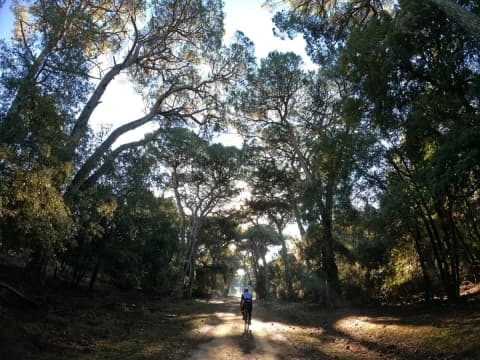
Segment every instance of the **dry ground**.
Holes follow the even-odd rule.
[[[249,359],[281,360],[308,359],[480,359],[480,304],[474,302],[457,305],[446,305],[388,308],[356,308],[326,309],[314,304],[299,303],[254,305],[251,333],[244,334],[237,299],[220,299],[209,301],[177,301],[147,297],[139,293],[97,293],[93,296],[64,291],[46,299],[48,305],[35,310],[22,304],[5,301],[6,297],[0,297],[3,301],[0,307],[0,339],[1,359],[50,359],[160,359],[171,360],[190,359],[194,360]]]
[[[213,359],[336,359],[480,359],[480,314],[478,305],[466,304],[459,306],[441,306],[417,308],[397,308],[355,309],[347,308],[332,310],[327,310],[312,304],[271,304],[263,306],[256,306],[250,334],[242,334],[243,328],[236,304],[230,304],[226,301],[224,309],[232,312],[215,313],[215,326],[203,326],[204,331],[210,332],[213,340],[200,346],[193,354],[191,360]]]

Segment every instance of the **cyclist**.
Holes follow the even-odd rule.
[[[253,303],[252,293],[250,293],[248,288],[245,288],[244,292],[241,297],[240,305],[241,311],[243,315],[244,321],[246,318],[247,315],[248,317],[248,323],[250,326],[251,320],[251,315],[252,311]]]

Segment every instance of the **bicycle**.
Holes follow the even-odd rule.
[[[251,311],[249,311],[246,309],[245,308],[242,312],[244,323],[244,333],[248,333],[249,332],[249,328],[251,323]]]

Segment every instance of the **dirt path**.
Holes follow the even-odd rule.
[[[257,304],[254,307],[251,331],[245,335],[237,299],[227,298],[218,301],[217,311],[209,315],[203,326],[193,331],[193,337],[209,339],[197,347],[188,360],[235,360],[240,359],[257,360],[342,359],[377,359],[388,360],[409,359],[410,357],[397,356],[388,350],[380,352],[350,336],[343,334],[329,326],[322,327],[305,325],[308,320],[299,322],[290,322],[281,315],[288,315]],[[352,323],[356,331],[358,330],[356,326],[360,318],[355,317],[348,320],[347,325]],[[291,315],[292,311],[287,311]]]
[[[254,359],[271,360],[277,360],[284,359],[284,348],[278,344],[286,342],[283,332],[284,325],[273,322],[265,322],[255,318],[255,312],[253,317],[250,332],[245,334],[242,319],[238,309],[238,304],[231,302],[227,308],[227,312],[217,312],[209,318],[206,324],[197,330],[197,334],[212,337],[212,340],[199,346],[189,359],[194,360],[203,360],[207,359],[216,360]],[[255,306],[254,311],[264,311],[260,306]]]
[[[0,344],[2,360],[30,359],[35,360],[90,360],[94,359],[115,360],[147,359],[152,360],[223,360],[248,359],[269,360],[431,360],[480,360],[480,302],[459,304],[442,304],[417,307],[384,307],[327,309],[315,303],[268,303],[264,306],[254,303],[251,333],[244,334],[237,298],[202,300],[165,301],[132,294],[119,293],[93,298],[82,293],[66,294],[62,292],[57,294],[49,311],[26,310],[22,308],[0,306]]]
[[[243,324],[236,299],[220,299],[217,304],[210,302],[208,308],[211,312],[200,314],[203,324],[191,332],[191,337],[200,340],[188,359],[193,360],[234,360],[241,359],[254,360],[336,360],[423,360],[428,359],[451,360],[480,359],[478,340],[480,333],[480,316],[475,306],[471,309],[428,309],[389,309],[359,309],[344,308],[327,310],[315,305],[293,303],[260,305],[255,303],[251,328],[251,333],[243,334]]]

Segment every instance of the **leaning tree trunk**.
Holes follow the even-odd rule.
[[[421,213],[423,222],[431,243],[436,263],[437,270],[438,270],[443,287],[450,301],[455,301],[458,297],[458,283],[455,279],[456,277],[454,269],[452,266],[452,261],[450,251],[450,240],[448,235],[445,231],[441,232],[442,227],[438,228],[436,221],[432,217],[432,215],[428,213],[428,205],[423,205],[424,210]],[[443,221],[441,212],[437,214],[441,222]],[[425,202],[422,198],[423,203],[425,204]]]
[[[444,195],[430,193],[425,195],[423,190],[417,184],[411,175],[405,176],[403,171],[401,171],[395,162],[391,162],[399,178],[407,183],[412,185],[415,192],[417,212],[421,219],[431,244],[435,261],[436,269],[440,277],[444,289],[450,301],[457,301],[459,296],[459,272],[458,245],[453,222],[448,220],[449,216],[444,209],[444,204],[447,200]],[[401,159],[406,169],[409,170],[408,165],[402,157]]]

